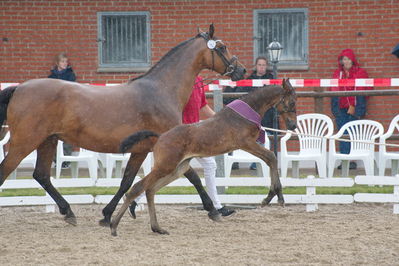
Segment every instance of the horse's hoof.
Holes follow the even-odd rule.
[[[271,201],[274,196],[272,196],[268,195],[261,203],[261,207],[264,207],[270,204]]]
[[[278,202],[279,206],[284,207],[285,207],[285,203],[283,198],[282,200],[278,200]]]
[[[105,218],[104,218],[99,221],[99,225],[104,227],[108,227],[110,226],[110,222],[109,219]]]
[[[116,229],[112,228],[111,229],[111,235],[113,236],[117,236],[117,232]]]
[[[265,200],[267,199],[265,199],[261,202],[261,206],[262,208],[268,205],[270,203]]]
[[[164,234],[169,235],[168,231],[165,230],[160,228],[152,228],[152,231],[155,233]]]
[[[64,219],[66,222],[74,226],[77,226],[77,222],[76,218],[72,213],[72,216],[65,216]]]
[[[213,210],[215,211],[212,211],[208,213],[208,217],[212,220],[216,222],[221,222],[222,218],[221,220],[221,215],[217,210]]]

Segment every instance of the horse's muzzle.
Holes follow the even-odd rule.
[[[232,81],[235,81],[240,80],[244,78],[244,74],[246,73],[246,69],[242,67],[238,66],[234,69],[234,70],[230,76],[231,76]]]
[[[288,120],[287,127],[289,130],[295,130],[297,127],[296,121],[290,120]]]

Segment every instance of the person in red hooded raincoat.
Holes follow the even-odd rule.
[[[345,124],[351,121],[361,119],[365,116],[367,104],[367,96],[350,96],[348,97],[331,97],[331,109],[332,113],[335,117],[336,123],[338,130]],[[347,79],[368,78],[367,72],[359,66],[354,53],[351,49],[345,49],[338,55],[338,66],[333,75],[333,79]],[[340,86],[331,90],[336,91],[343,91],[364,90],[373,89],[370,87]],[[346,142],[340,142],[339,145],[340,153],[349,154],[350,150],[350,143]],[[356,169],[357,167],[356,162],[350,162],[350,169]]]

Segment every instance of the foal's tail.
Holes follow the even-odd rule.
[[[7,110],[9,102],[14,92],[17,88],[17,86],[10,86],[0,92],[0,125],[3,125],[4,122],[7,118]]]
[[[144,140],[145,140],[151,137],[156,137],[157,140],[159,136],[160,135],[152,131],[147,130],[143,130],[135,133],[123,140],[120,146],[120,150],[123,154],[133,146]]]

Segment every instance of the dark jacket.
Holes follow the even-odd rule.
[[[274,118],[274,117],[276,114],[276,109],[273,107],[266,111],[261,121],[261,125],[265,127],[274,128],[273,124]],[[270,72],[266,72],[265,75],[261,76],[257,76],[255,71],[247,78],[250,79],[274,79],[274,77],[272,73]],[[277,119],[277,130],[279,127],[279,122]],[[273,134],[273,132],[271,131],[267,131],[268,134]]]
[[[71,67],[67,67],[65,70],[59,71],[58,71],[57,67],[56,67],[51,70],[51,74],[47,77],[50,78],[59,79],[69,81],[76,81],[76,77]]]

